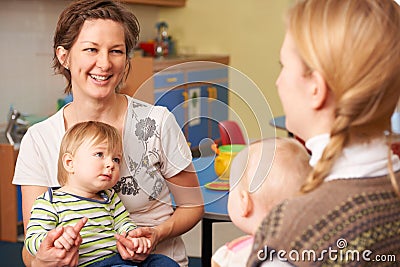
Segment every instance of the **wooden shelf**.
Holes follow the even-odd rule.
[[[174,7],[184,7],[186,2],[186,0],[121,0],[122,2],[136,4],[153,5],[157,6]]]
[[[14,168],[18,151],[14,150],[14,147],[8,144],[0,144],[0,167],[1,171],[0,182],[0,240],[4,241],[15,242],[17,241],[17,212],[18,208],[17,203],[17,190],[16,186],[12,184],[12,181],[14,173]]]
[[[227,55],[182,55],[178,56],[171,56],[163,58],[154,58],[153,61],[153,68],[154,72],[157,72],[169,67],[179,64],[187,62],[200,61],[206,61],[220,63],[225,65],[229,65],[229,56]]]

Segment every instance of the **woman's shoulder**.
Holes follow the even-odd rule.
[[[63,114],[61,110],[56,113],[48,118],[29,127],[27,131],[24,135],[21,142],[20,150],[20,154],[22,154],[26,151],[33,154],[33,150],[40,151],[41,154],[45,151],[49,151],[58,153],[58,149],[61,139],[65,132]],[[43,149],[47,146],[47,150]],[[56,151],[52,151],[55,149]]]
[[[287,252],[294,251],[300,252],[313,250],[319,255],[323,256],[323,251],[340,240],[344,240],[350,244],[360,242],[357,238],[362,236],[369,241],[371,236],[378,232],[379,225],[386,224],[391,225],[399,212],[396,208],[384,209],[380,207],[398,207],[399,200],[392,190],[386,185],[381,186],[376,183],[385,181],[384,176],[375,178],[343,179],[325,182],[311,192],[286,200],[275,207],[262,222],[256,234],[253,248],[253,252],[272,248],[277,251],[282,250]],[[257,261],[256,257],[252,257],[252,262]]]
[[[64,127],[63,113],[63,109],[62,109],[57,112],[44,120],[37,123],[29,127],[27,132],[32,135],[39,136],[53,135],[58,133],[59,134],[63,135]]]
[[[174,115],[166,107],[154,105],[135,99],[131,97],[127,96],[128,100],[128,106],[127,117],[126,121],[128,126],[125,128],[128,130],[133,130],[145,128],[151,129],[155,130],[167,126],[168,129],[176,124],[176,120]]]
[[[134,98],[126,95],[128,102],[128,107],[129,111],[134,113],[135,114],[149,117],[153,117],[157,115],[159,115],[157,117],[161,114],[169,113],[168,109],[166,107],[154,105]]]
[[[289,251],[303,239],[307,241],[309,237],[307,234],[315,236],[314,231],[315,231],[314,227],[316,223],[321,222],[321,218],[324,218],[326,210],[325,201],[315,196],[313,198],[311,192],[307,194],[298,196],[285,200],[274,207],[262,221],[256,233],[253,248],[253,253],[255,252],[263,251],[272,249],[277,251],[280,250]],[[257,260],[256,259],[253,254],[251,261]]]
[[[274,240],[280,243],[288,237],[302,239],[307,239],[318,236],[330,229],[337,226],[341,229],[349,229],[355,225],[355,222],[344,224],[343,218],[354,218],[360,215],[367,206],[372,208],[391,203],[398,203],[399,201],[394,194],[384,194],[390,191],[390,182],[386,185],[379,186],[378,183],[385,183],[381,176],[376,178],[346,179],[325,182],[317,188],[310,192],[286,200],[275,206],[263,221],[259,229],[266,240]]]
[[[264,219],[259,229],[263,232],[263,235],[268,236],[268,239],[273,238],[281,239],[284,236],[288,236],[293,235],[297,232],[305,231],[313,222],[318,221],[328,213],[331,211],[335,210],[339,203],[346,199],[346,197],[342,198],[341,194],[338,195],[329,190],[334,190],[331,183],[328,187],[322,186],[308,193],[287,199],[275,206],[271,211]]]

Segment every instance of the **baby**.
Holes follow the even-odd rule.
[[[271,210],[275,205],[286,199],[296,195],[305,181],[308,173],[312,169],[309,165],[309,155],[303,145],[293,138],[268,138],[252,143],[238,154],[234,159],[231,166],[230,177],[230,190],[228,202],[228,212],[233,223],[236,226],[248,235],[236,239],[230,242],[218,249],[212,258],[212,266],[217,267],[222,267],[227,266],[231,267],[240,266],[245,266],[251,250],[253,242],[253,236],[262,220]]]
[[[27,249],[33,256],[37,252],[41,243],[48,231],[57,227],[64,227],[63,233],[54,243],[55,248],[68,250],[75,245],[78,234],[83,238],[79,248],[79,266],[99,267],[108,266],[179,266],[176,262],[166,256],[157,254],[150,254],[145,261],[138,263],[122,259],[117,250],[115,235],[126,233],[138,227],[130,220],[129,215],[115,191],[111,188],[116,184],[120,177],[120,166],[122,162],[122,138],[115,128],[104,123],[92,121],[87,121],[75,125],[68,130],[62,139],[58,162],[58,178],[61,188],[56,190],[50,189],[35,200],[27,228],[25,243]],[[145,253],[151,246],[150,240],[144,237],[133,238],[127,237],[132,241],[135,247],[135,251],[127,250],[131,253]],[[82,221],[86,224],[80,230],[75,226]]]

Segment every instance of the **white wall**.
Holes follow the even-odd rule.
[[[54,29],[58,14],[62,9],[66,1],[40,1],[21,0],[17,1],[2,1],[0,12],[0,32],[1,36],[0,51],[1,55],[0,72],[0,88],[1,92],[0,105],[0,122],[6,122],[8,111],[11,104],[24,113],[48,114],[54,111],[56,107],[56,99],[62,96],[63,82],[61,78],[53,76],[51,68],[52,52],[51,48],[52,44],[52,33]]]

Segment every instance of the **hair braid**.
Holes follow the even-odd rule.
[[[320,159],[314,167],[307,179],[306,184],[302,187],[301,191],[304,193],[311,191],[317,187],[321,184],[332,169],[333,164],[340,155],[343,149],[346,145],[349,138],[349,134],[348,129],[351,122],[350,117],[341,116],[337,117],[333,125],[331,134],[330,141],[326,147]]]

